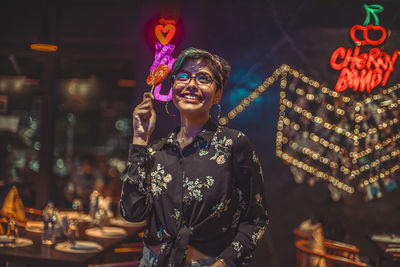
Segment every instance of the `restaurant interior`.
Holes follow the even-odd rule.
[[[156,53],[155,43],[175,46],[172,56],[176,58],[183,49],[193,47],[207,50],[226,58],[232,67],[229,81],[224,89],[218,123],[244,132],[251,140],[263,169],[265,198],[270,222],[254,253],[253,261],[245,266],[304,267],[362,266],[392,267],[400,264],[400,70],[400,2],[396,0],[256,0],[252,1],[116,0],[4,0],[0,13],[0,266],[138,266],[142,253],[142,237],[146,222],[128,222],[121,218],[119,207],[122,183],[121,175],[126,167],[129,145],[132,141],[132,111],[151,87],[145,83]],[[158,123],[151,139],[165,137],[179,122],[179,117],[166,113],[164,97],[168,94],[170,83],[168,78],[162,82],[154,102]],[[70,249],[71,239],[80,241],[81,249]],[[46,238],[46,229],[55,225],[52,235]],[[57,214],[57,220],[52,221],[50,214]],[[97,202],[97,209],[93,210],[93,201]]]

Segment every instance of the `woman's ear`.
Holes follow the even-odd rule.
[[[222,93],[223,89],[219,89],[221,90],[217,90],[214,96],[213,104],[218,104],[220,101],[222,97]]]

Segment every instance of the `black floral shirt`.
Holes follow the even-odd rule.
[[[252,253],[265,230],[269,219],[265,208],[263,179],[261,166],[247,136],[239,131],[215,125],[210,119],[192,143],[181,150],[177,140],[178,127],[164,138],[148,146],[130,145],[128,166],[122,174],[123,186],[121,201],[121,214],[127,221],[140,221],[148,219],[144,240],[147,245],[162,244],[157,266],[183,266],[185,259],[185,252],[188,244],[207,255],[224,259],[228,266],[233,267],[251,261]]]

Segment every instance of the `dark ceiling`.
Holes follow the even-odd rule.
[[[93,74],[104,77],[133,79],[136,62],[143,56],[139,50],[143,50],[144,25],[157,14],[176,9],[184,23],[185,32],[181,46],[196,45],[215,48],[219,51],[223,51],[235,61],[241,50],[251,48],[253,53],[265,53],[264,51],[273,50],[287,36],[292,38],[305,29],[324,28],[328,31],[348,28],[355,24],[361,24],[366,16],[362,4],[380,3],[386,8],[381,18],[381,24],[396,32],[400,27],[400,3],[396,0],[365,1],[357,0],[298,0],[226,1],[181,1],[177,0],[141,1],[115,0],[35,1],[6,0],[0,12],[0,76],[9,75],[23,75],[34,78],[40,78],[44,53],[29,51],[29,45],[40,37],[47,30],[48,38],[60,45],[58,71],[59,77],[83,77]],[[14,59],[14,64],[10,59],[11,55]],[[325,40],[315,40],[320,42]]]

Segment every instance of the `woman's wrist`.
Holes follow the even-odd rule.
[[[148,140],[149,138],[144,139],[140,137],[135,137],[134,135],[132,142],[132,144],[146,146],[148,145]]]

